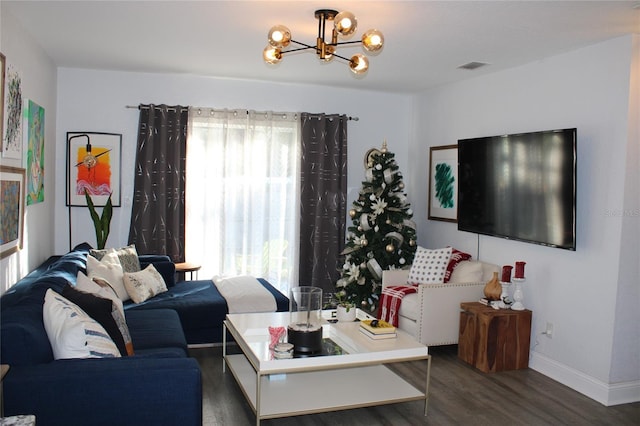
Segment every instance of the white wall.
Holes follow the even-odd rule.
[[[501,265],[512,264],[517,260],[526,261],[525,305],[533,311],[531,366],[571,386],[604,403],[610,403],[613,382],[634,383],[635,398],[640,399],[640,369],[637,326],[640,322],[636,299],[633,312],[616,313],[619,288],[638,288],[638,234],[620,241],[625,230],[637,231],[638,217],[623,219],[630,223],[623,228],[622,209],[638,205],[637,173],[626,169],[634,164],[625,160],[631,146],[637,157],[637,139],[630,139],[629,121],[637,122],[637,115],[630,118],[630,77],[633,37],[620,38],[509,70],[430,90],[416,97],[414,114],[416,125],[410,147],[410,188],[425,188],[428,177],[429,146],[456,144],[457,139],[560,128],[576,127],[578,132],[577,250],[574,252],[458,231],[455,224],[426,220],[426,189],[412,196],[421,202],[415,206],[420,246],[435,248],[449,244],[476,255],[478,244],[480,259]],[[622,263],[620,257],[622,248],[635,252],[635,263]],[[615,343],[618,359],[626,365],[616,367],[619,374],[612,375],[612,352]],[[555,325],[552,339],[540,335],[547,321]],[[614,343],[615,316],[636,328],[620,327]],[[636,282],[625,281],[635,277]]]
[[[303,85],[281,84],[201,77],[188,75],[166,75],[71,69],[60,68],[58,72],[58,107],[56,163],[60,165],[55,171],[56,187],[55,222],[55,251],[61,254],[69,249],[68,226],[68,211],[65,205],[65,140],[67,131],[91,131],[123,134],[122,165],[122,185],[123,207],[115,209],[108,246],[127,244],[131,207],[130,202],[133,191],[133,171],[137,137],[138,111],[124,106],[145,103],[262,110],[341,113],[359,117],[359,121],[350,121],[348,125],[349,149],[348,185],[350,189],[349,204],[356,197],[364,176],[363,155],[371,147],[380,147],[384,138],[388,140],[389,150],[395,153],[401,170],[407,167],[411,101],[410,96]],[[87,208],[73,207],[72,212],[72,246],[84,241],[95,245],[95,236]],[[351,78],[346,68],[344,78]]]
[[[44,202],[28,206],[25,210],[25,218],[23,250],[5,258],[0,261],[0,294],[53,253],[53,211],[55,192],[55,164],[56,80],[56,68],[50,59],[3,7],[0,2],[0,51],[5,55],[7,64],[13,64],[21,76],[23,100],[32,100],[45,109],[45,127]],[[26,148],[23,148],[23,160],[1,158],[0,161],[3,165],[26,168]]]

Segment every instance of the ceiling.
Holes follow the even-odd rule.
[[[334,1],[328,0],[306,1],[20,1],[1,0],[2,13],[19,22],[59,67],[201,75],[289,83],[298,83],[408,93],[517,66],[630,33],[640,33],[640,1]],[[355,77],[344,62],[321,63],[310,51],[286,55],[280,64],[271,67],[262,61],[262,50],[266,46],[268,30],[274,25],[283,24],[290,28],[294,39],[310,44],[316,43],[317,27],[314,11],[322,8],[352,11],[358,19],[357,37],[370,28],[380,29],[385,37],[385,45],[381,53],[370,58],[370,70],[364,77]],[[471,71],[456,68],[471,61],[489,63],[484,67]],[[342,47],[336,52],[348,57],[361,51],[360,46]]]

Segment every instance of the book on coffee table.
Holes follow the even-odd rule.
[[[388,339],[396,338],[397,337],[397,333],[395,331],[393,332],[384,333],[376,334],[370,332],[367,328],[361,327],[358,329],[364,334],[370,338],[375,340]]]
[[[364,320],[360,322],[360,328],[372,334],[377,336],[379,335],[396,334],[396,327],[389,323],[385,321],[381,320]]]

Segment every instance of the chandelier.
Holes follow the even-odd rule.
[[[357,26],[356,17],[350,12],[340,12],[329,9],[315,10],[315,17],[318,21],[318,33],[315,45],[311,45],[292,39],[290,30],[285,25],[277,25],[271,28],[268,34],[269,43],[263,52],[263,58],[267,64],[275,64],[280,62],[284,54],[304,50],[314,49],[320,60],[330,61],[335,57],[347,61],[352,72],[359,75],[367,72],[369,65],[369,59],[363,54],[355,54],[350,59],[336,54],[336,47],[343,45],[361,43],[363,48],[369,52],[378,52],[383,46],[384,38],[381,32],[375,29],[370,29],[363,34],[360,40],[338,42],[338,36],[347,37],[355,33]],[[326,21],[334,21],[330,40],[325,39]],[[282,50],[288,47],[292,43],[303,47]]]

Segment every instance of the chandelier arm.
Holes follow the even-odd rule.
[[[316,47],[314,44],[313,46],[308,44],[291,39],[290,41],[293,43],[295,43],[302,46],[305,46],[305,48],[316,49]],[[301,49],[296,49],[299,50],[303,50]]]
[[[362,44],[362,42],[361,40],[357,40],[355,41],[347,41],[335,43],[327,43],[327,45],[333,46],[337,46],[349,44]]]
[[[331,55],[340,59],[342,59],[350,63],[352,62],[352,60],[348,58],[341,56],[337,54],[334,53]]]

